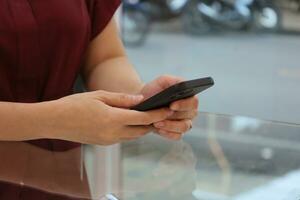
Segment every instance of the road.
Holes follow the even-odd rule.
[[[164,25],[155,27],[144,46],[137,48],[128,48],[127,51],[131,60],[144,80],[148,81],[162,74],[172,74],[185,77],[189,79],[207,76],[211,76],[215,79],[216,85],[211,89],[200,95],[200,110],[209,112],[249,116],[263,119],[281,121],[295,123],[300,123],[300,65],[299,61],[300,53],[300,35],[296,34],[266,34],[232,33],[222,33],[197,37],[188,36],[181,31],[176,24],[168,26],[168,28]]]

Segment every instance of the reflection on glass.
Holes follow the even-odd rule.
[[[91,147],[85,148],[85,165],[81,174],[81,148],[60,152],[54,152],[42,149],[28,143],[10,142],[0,142],[0,197],[4,199],[18,199],[20,193],[23,199],[32,199],[85,200],[89,199],[102,200],[151,200],[155,199],[178,200],[186,199],[191,200],[259,200],[264,199],[287,200],[298,200],[300,195],[300,161],[299,157],[300,149],[300,125],[258,120],[236,116],[200,113],[195,122],[195,126],[189,134],[185,135],[182,141],[175,142],[164,139],[154,134],[150,134],[142,139],[110,147]],[[241,120],[243,126],[235,126]]]
[[[287,199],[296,200],[300,194],[298,188],[298,173],[300,161],[298,158],[300,138],[299,139],[300,126],[288,124],[269,122],[247,118],[200,113],[193,131],[185,137],[183,141],[175,144],[155,136],[149,136],[139,141],[122,145],[123,175],[123,185],[122,190],[126,192],[135,191],[135,195],[124,199],[183,199],[207,199],[220,200],[261,199],[262,195],[266,199]],[[242,119],[243,128],[235,130],[236,119]],[[275,193],[278,198],[273,197]]]
[[[90,199],[90,193],[85,170],[81,171],[81,148],[77,148],[63,152],[54,152],[30,144],[25,142],[0,142],[0,158],[1,162],[0,167],[0,197],[4,199],[9,199],[13,200],[21,198],[26,199],[38,199],[51,198],[61,200],[67,200],[75,198],[82,199]]]
[[[122,149],[124,162],[123,161],[124,177],[124,182],[123,186],[125,191],[134,191],[138,194],[142,195],[144,199],[152,199],[156,197],[178,199],[189,196],[196,186],[196,165],[197,159],[192,150],[191,146],[183,141],[173,144],[166,141],[160,141],[156,139],[141,145],[124,145]]]

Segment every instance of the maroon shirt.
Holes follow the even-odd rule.
[[[120,0],[0,0],[0,101],[17,102],[39,102],[57,99],[67,95],[72,94],[73,85],[82,65],[83,56],[90,41],[102,31],[110,20],[115,11],[120,4]],[[66,150],[79,145],[74,143],[51,140],[39,140],[30,142],[42,147],[54,150]]]
[[[120,3],[120,0],[0,0],[0,101],[33,103],[57,99],[73,93],[73,84],[82,66],[83,56],[91,40],[97,36],[106,26]],[[15,186],[0,181],[0,199],[8,199],[12,200],[19,199],[33,200],[35,199],[44,200],[48,199],[50,200],[73,199],[57,195],[53,195],[30,188]],[[47,149],[57,151],[64,151],[80,145],[78,144],[64,141],[52,140],[37,140],[29,142]],[[80,172],[75,175],[80,182]]]

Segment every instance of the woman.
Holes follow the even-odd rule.
[[[138,138],[153,130],[161,136],[176,140],[180,139],[183,133],[190,129],[197,111],[198,101],[195,97],[175,102],[170,107],[146,112],[138,112],[127,109],[169,86],[181,81],[180,77],[162,76],[147,84],[143,84],[126,56],[124,48],[119,38],[115,21],[111,18],[120,4],[119,0],[5,0],[0,0],[0,127],[1,131],[0,141],[25,141],[51,151],[65,151],[77,147],[79,143],[107,145]],[[75,79],[79,73],[83,75],[87,89],[92,92],[72,95],[72,90]]]

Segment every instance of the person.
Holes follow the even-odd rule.
[[[49,0],[45,1],[37,0],[0,0],[0,141],[26,141],[31,144],[50,151],[66,151],[77,147],[81,144],[109,145],[139,138],[152,131],[166,138],[177,140],[192,127],[192,120],[196,115],[198,108],[198,99],[194,97],[172,103],[169,108],[165,108],[144,112],[134,111],[127,108],[139,103],[145,99],[176,83],[181,82],[182,78],[167,75],[161,76],[146,84],[142,82],[130,62],[118,34],[117,27],[113,15],[120,4],[120,0]],[[76,78],[80,73],[83,78],[88,92],[73,95],[73,86]]]

